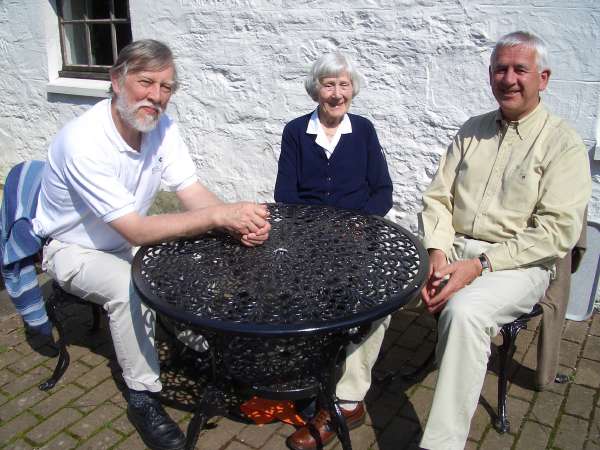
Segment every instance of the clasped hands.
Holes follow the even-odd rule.
[[[433,314],[439,312],[445,305],[448,300],[458,291],[470,283],[481,274],[482,270],[481,264],[478,258],[459,260],[449,264],[446,255],[442,250],[436,249],[429,249],[429,269],[427,282],[421,291],[421,296],[426,305],[429,312]]]
[[[268,239],[271,226],[268,220],[270,216],[269,211],[266,205],[247,202],[234,203],[221,205],[218,222],[221,228],[223,228],[234,237],[240,240],[243,245],[250,247],[260,245]]]

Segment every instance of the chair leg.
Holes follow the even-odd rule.
[[[501,333],[503,338],[503,342],[499,349],[499,367],[498,390],[498,408],[497,417],[494,425],[499,433],[504,433],[510,431],[510,425],[507,413],[507,394],[508,372],[509,366],[516,349],[516,339],[518,334],[526,325],[516,322],[512,322],[501,327]]]
[[[101,306],[96,304],[91,304],[93,316],[93,321],[92,326],[90,330],[90,333],[95,333],[99,331],[100,329],[100,322],[101,318],[102,310]]]
[[[63,327],[56,315],[56,296],[59,295],[55,290],[46,302],[46,307],[48,316],[53,326],[56,328],[58,336],[59,352],[59,359],[51,377],[43,383],[39,385],[39,389],[45,391],[53,388],[60,379],[67,369],[70,361],[70,358],[66,346]]]

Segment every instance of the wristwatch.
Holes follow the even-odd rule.
[[[485,255],[486,254],[482,253],[478,257],[482,267],[482,271],[480,275],[482,275],[491,271],[491,267],[489,261]]]

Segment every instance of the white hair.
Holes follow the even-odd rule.
[[[323,78],[330,77],[336,77],[346,71],[352,83],[353,91],[353,97],[359,94],[361,88],[365,83],[364,77],[362,76],[353,63],[347,56],[339,52],[323,54],[318,60],[314,62],[308,75],[305,80],[305,88],[310,97],[315,101],[318,101],[318,91],[321,86],[320,82]]]
[[[495,45],[490,58],[490,64],[493,68],[497,52],[502,48],[509,47],[524,46],[533,49],[536,54],[536,65],[539,73],[545,70],[550,70],[547,48],[545,42],[540,38],[532,33],[524,31],[517,31],[505,35],[500,38]]]

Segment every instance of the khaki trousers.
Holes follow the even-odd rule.
[[[158,359],[154,344],[154,326],[155,318],[153,312],[142,303],[132,285],[131,278],[131,264],[135,249],[119,253],[110,253],[81,247],[75,244],[69,244],[53,240],[45,246],[43,254],[43,268],[64,290],[85,300],[101,305],[108,314],[109,325],[117,359],[122,370],[124,381],[130,389],[156,392],[161,390]]]
[[[370,387],[372,370],[378,357],[385,333],[392,317],[388,316],[373,323],[369,332],[365,338],[358,344],[351,344],[346,347],[347,356],[345,361],[343,373],[336,387],[336,396],[339,400],[354,401],[362,401]]]
[[[527,268],[486,273],[458,292],[450,299],[441,313],[438,323],[438,341],[436,349],[436,361],[439,367],[438,377],[431,409],[420,446],[429,450],[464,450],[470,426],[470,422],[476,408],[486,372],[490,351],[491,338],[497,335],[503,325],[530,311],[545,293],[550,279],[550,270],[536,266]],[[476,257],[494,244],[457,236],[449,261]]]

